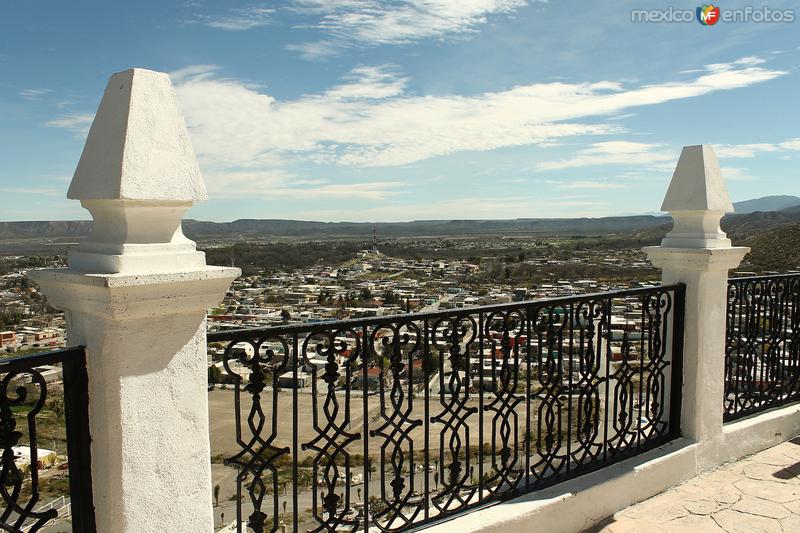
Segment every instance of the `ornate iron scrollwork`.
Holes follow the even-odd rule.
[[[372,330],[370,346],[378,362],[382,378],[379,383],[380,412],[377,427],[369,432],[370,437],[380,439],[380,484],[381,496],[387,505],[372,515],[375,525],[383,530],[399,531],[412,526],[423,509],[423,498],[415,495],[415,470],[414,443],[411,434],[414,429],[423,425],[423,420],[414,416],[414,403],[413,383],[414,361],[419,360],[419,349],[422,336],[419,326],[413,322],[400,322],[396,324],[378,326]]]
[[[728,288],[725,364],[725,391],[723,401],[724,417],[726,421],[734,419],[800,399],[800,346],[798,330],[798,316],[800,312],[800,274],[736,278],[729,279]]]
[[[312,463],[313,486],[312,495],[312,515],[319,526],[312,531],[331,531],[349,527],[354,531],[360,524],[359,518],[347,518],[351,507],[350,480],[352,475],[351,456],[348,446],[362,438],[362,434],[350,431],[350,384],[353,374],[353,366],[360,359],[361,341],[354,330],[333,329],[308,335],[301,345],[301,359],[311,367],[312,393],[312,423],[316,436],[311,440],[301,444],[301,449],[315,452]],[[319,364],[310,360],[312,346],[317,357],[325,360],[321,374]],[[344,390],[344,401],[340,402],[336,394],[338,389]],[[319,511],[316,487],[321,484],[319,498],[323,512]],[[323,383],[324,394],[319,393],[318,376]],[[324,397],[321,403],[322,413],[320,413],[320,396]]]
[[[484,504],[545,486],[661,444],[679,433],[667,407],[679,401],[680,383],[672,369],[681,356],[674,326],[675,307],[683,305],[682,286],[669,286],[445,311],[209,334],[209,341],[228,341],[226,369],[231,375],[242,369],[240,393],[248,396],[247,427],[254,437],[236,438],[242,452],[227,462],[242,468],[239,485],[248,487],[249,502],[239,501],[240,525],[254,531],[274,530],[281,521],[295,531],[407,530]],[[276,481],[280,465],[291,458],[292,491],[280,509]],[[309,381],[278,393],[277,374]],[[292,411],[274,408],[292,403]],[[260,407],[266,397],[271,408]]]
[[[3,450],[0,467],[0,493],[6,506],[0,517],[0,524],[6,524],[14,531],[22,531],[24,524],[26,530],[37,531],[45,524],[57,516],[57,510],[38,512],[33,510],[40,501],[37,458],[38,446],[36,435],[36,417],[44,405],[47,395],[47,385],[39,370],[32,368],[23,371],[9,372],[0,381],[0,446]],[[17,421],[10,407],[30,403],[28,390],[22,383],[23,376],[27,376],[30,381],[29,388],[37,391],[26,415],[29,453],[30,460],[28,476],[22,473],[16,463],[18,458],[14,448],[20,445],[23,433],[17,430]],[[25,481],[29,481],[30,495],[25,503],[21,501],[23,486]],[[14,389],[13,395],[10,394],[9,387]]]
[[[519,377],[520,369],[520,339],[526,330],[527,316],[523,309],[512,310],[488,314],[485,323],[485,333],[490,345],[492,366],[491,367],[492,399],[484,405],[484,412],[493,413],[491,420],[491,471],[485,483],[489,491],[508,490],[515,489],[524,475],[524,466],[520,468],[520,455],[524,453],[524,425],[520,424],[520,415],[517,408],[524,406],[525,396],[520,393]],[[500,361],[499,372],[496,366],[498,353]]]
[[[441,481],[441,488],[431,499],[435,508],[446,515],[467,505],[478,488],[471,478],[474,459],[470,449],[471,421],[476,426],[481,417],[472,417],[478,413],[478,408],[470,404],[470,377],[468,357],[470,346],[476,338],[479,327],[474,317],[469,315],[440,318],[432,322],[430,338],[432,347],[439,353],[439,392],[438,399],[442,410],[430,419],[432,424],[440,424],[438,459],[438,475]]]
[[[71,518],[74,530],[90,533],[96,531],[89,468],[88,387],[85,352],[82,346],[53,351],[0,359],[0,496],[3,506],[0,510],[0,530],[13,533],[33,533],[39,531],[53,520],[62,517],[53,502],[63,502],[64,493],[50,501],[44,501],[42,497],[50,492],[44,488],[54,477],[61,477],[51,471],[43,475],[45,458],[39,453],[40,431],[62,423],[66,434],[66,452],[68,459]],[[43,368],[60,364],[63,387],[49,387]],[[46,434],[49,442],[59,440],[58,436]]]
[[[226,464],[238,466],[237,484],[240,494],[242,485],[246,487],[253,509],[247,520],[247,525],[258,533],[265,531],[269,520],[272,524],[268,531],[276,531],[278,526],[276,518],[279,513],[277,460],[290,452],[289,448],[273,446],[277,435],[278,410],[277,406],[278,392],[277,382],[279,374],[285,370],[290,360],[288,343],[282,336],[255,339],[244,346],[236,342],[229,343],[225,350],[223,364],[228,374],[235,379],[234,399],[236,407],[236,442],[242,450],[225,460]],[[243,434],[240,415],[242,392],[249,394],[249,408],[246,420],[248,432]],[[268,384],[272,398],[269,419],[265,413],[262,404],[262,397]],[[264,500],[270,490],[273,496],[271,514],[266,513]],[[247,371],[240,373],[230,365],[234,361]]]

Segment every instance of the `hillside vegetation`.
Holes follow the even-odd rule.
[[[752,269],[757,271],[770,270],[784,271],[793,269],[800,270],[800,223],[780,227],[751,237],[743,241],[743,245],[751,247],[751,252],[747,258],[752,265]]]

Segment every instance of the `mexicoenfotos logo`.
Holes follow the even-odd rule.
[[[673,6],[656,9],[643,9],[631,10],[631,22],[638,23],[693,23],[695,20],[704,26],[712,26],[720,22],[727,24],[736,23],[794,23],[795,17],[795,9],[775,9],[768,6],[733,8],[722,10],[718,5],[710,4],[703,4],[695,9],[677,8]]]
[[[711,4],[705,4],[702,6],[696,8],[696,17],[699,23],[707,26],[714,25],[720,20],[720,8]]]

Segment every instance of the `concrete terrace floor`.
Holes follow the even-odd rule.
[[[619,512],[591,531],[605,533],[627,533],[636,532],[659,533],[675,532],[710,533],[718,532],[737,533],[800,533],[800,436],[790,441],[700,475],[665,492]]]

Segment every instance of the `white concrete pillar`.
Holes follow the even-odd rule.
[[[686,283],[681,430],[684,436],[702,444],[698,462],[703,463],[714,460],[714,448],[722,439],[727,281],[730,269],[737,267],[749,249],[744,247],[733,247],[718,225],[722,216],[733,209],[717,160],[710,145],[684,146],[661,210],[671,212],[675,227],[662,241],[661,246],[646,247],[645,251],[654,266],[662,269],[662,284]]]
[[[169,77],[164,74],[135,68],[112,76],[106,89],[68,193],[68,198],[79,199],[95,220],[91,236],[69,254],[68,268],[33,271],[32,275],[54,307],[65,310],[69,344],[87,346],[90,403],[89,408],[94,502],[98,532],[211,532],[213,526],[207,396],[205,309],[218,304],[239,269],[205,266],[205,256],[181,231],[181,216],[196,201],[206,199],[205,189]]]

